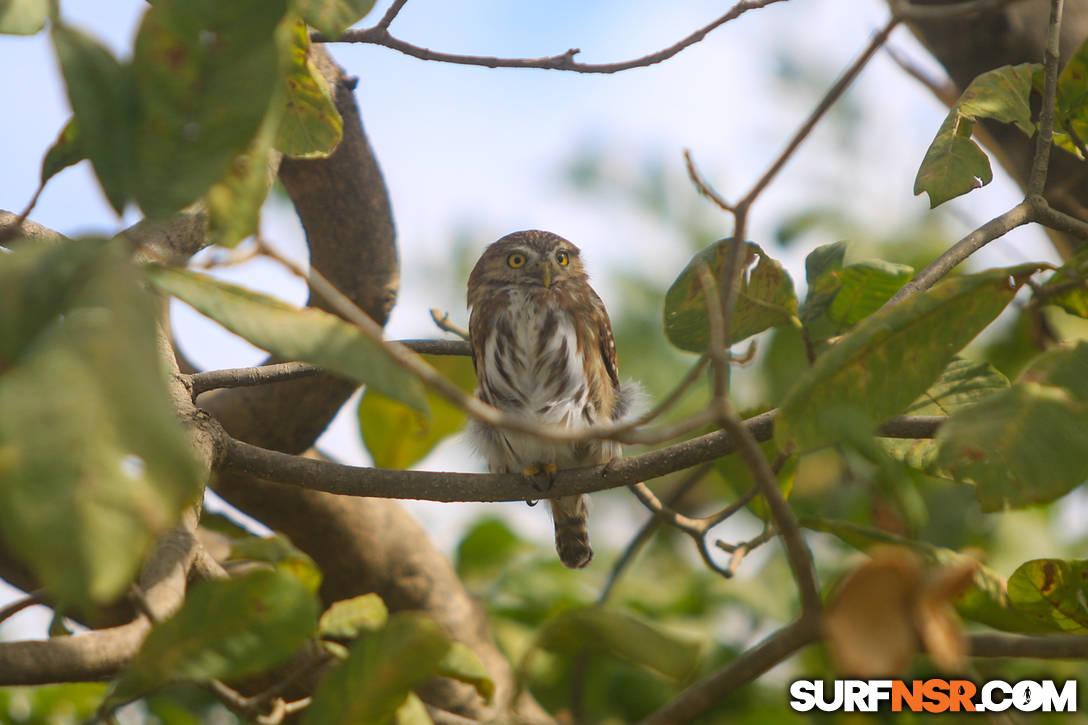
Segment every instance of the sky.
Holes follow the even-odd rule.
[[[831,82],[887,20],[882,0],[793,0],[748,13],[665,63],[612,75],[586,75],[543,70],[489,69],[421,61],[377,46],[336,44],[332,55],[360,81],[355,94],[390,191],[402,264],[402,292],[387,329],[392,338],[438,336],[427,310],[438,306],[464,325],[463,281],[451,261],[449,277],[437,285],[435,277],[455,235],[468,230],[477,249],[517,229],[540,228],[558,232],[581,247],[606,305],[622,305],[619,290],[608,282],[610,269],[644,269],[665,289],[688,261],[689,249],[675,233],[621,202],[580,196],[564,179],[564,170],[583,148],[601,149],[619,173],[636,173],[648,159],[658,159],[672,176],[683,176],[682,149],[690,149],[705,174],[726,197],[738,198],[777,155]],[[770,238],[781,219],[815,200],[834,200],[875,229],[906,226],[929,214],[927,199],[912,195],[914,172],[947,110],[882,52],[868,66],[843,101],[851,123],[819,127],[756,205],[748,237],[774,251],[800,285],[806,248],[776,250]],[[464,54],[533,57],[579,48],[582,62],[610,62],[637,57],[670,45],[720,15],[726,4],[704,0],[670,3],[641,0],[462,0],[410,0],[390,28],[395,35],[422,47]],[[10,105],[0,119],[0,208],[20,211],[35,190],[42,156],[71,113],[47,35],[0,38],[0,84]],[[112,233],[138,220],[135,210],[116,218],[84,161],[51,180],[30,218],[66,234]],[[409,502],[409,508],[448,552],[467,521],[485,511],[516,517],[521,531],[545,543],[551,539],[547,514],[516,504],[472,506]],[[182,348],[203,368],[254,365],[264,355],[178,304],[173,314]],[[127,57],[145,4],[140,0],[61,3],[62,15]],[[998,171],[992,185],[950,203],[942,213],[957,237],[1019,201],[1014,185]],[[266,261],[229,269],[223,275],[296,303],[306,299],[303,284]],[[1005,265],[1033,259],[1055,260],[1038,231],[1020,230],[979,253],[979,265]],[[262,233],[287,253],[305,260],[304,235],[289,206],[266,207]],[[347,462],[366,464],[349,403],[318,445]],[[482,470],[457,441],[443,444],[420,468]],[[622,513],[603,512],[593,531],[607,545],[618,546],[634,528]],[[893,33],[890,43],[939,78],[940,71],[904,27]],[[44,614],[31,610],[14,627],[39,626]],[[381,1],[360,27],[372,25],[390,3]],[[723,213],[721,237],[731,231]]]

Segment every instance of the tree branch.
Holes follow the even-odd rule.
[[[483,474],[409,471],[348,466],[267,450],[224,436],[220,471],[246,474],[264,480],[346,496],[443,501],[520,501],[540,495],[528,485],[524,477],[514,474]],[[738,448],[735,438],[727,432],[718,431],[639,455],[616,459],[603,465],[558,471],[548,496],[555,497],[595,492],[648,480],[697,465],[735,452]],[[944,417],[903,418],[891,420],[879,429],[879,434],[888,437],[930,438],[934,435]],[[773,436],[773,421],[778,411],[770,411],[745,420],[743,426],[756,442],[768,440]]]
[[[1044,87],[1036,134],[1036,147],[1027,183],[1027,198],[1041,197],[1045,188],[1052,145],[1060,48],[1060,35],[1064,0],[1052,0],[1043,63]]]
[[[1047,659],[1088,659],[1088,636],[1080,635],[1054,635],[1032,636],[988,633],[970,634],[968,640],[970,656],[984,658],[1024,658]]]
[[[146,615],[141,615],[130,623],[116,627],[38,641],[0,642],[0,685],[26,685],[95,680],[109,678],[123,668],[139,649],[152,625]],[[159,619],[169,618],[180,607],[185,596],[187,572],[199,547],[194,535],[197,519],[196,509],[188,509],[181,524],[158,544],[138,580],[149,610]]]
[[[979,249],[1016,228],[1032,221],[1034,216],[1031,205],[1026,200],[1011,209],[980,226],[964,237],[929,264],[890,298],[885,306],[894,304],[916,293],[929,288]]]
[[[738,689],[757,678],[801,649],[817,640],[820,634],[819,618],[802,618],[779,630],[754,647],[747,650],[731,662],[703,680],[690,687],[660,709],[642,721],[640,725],[672,725],[676,723],[689,722]]]
[[[713,30],[751,10],[758,9],[785,0],[742,0],[719,18],[665,49],[628,61],[603,64],[589,64],[576,62],[573,57],[581,51],[573,48],[559,55],[539,58],[505,58],[451,54],[433,51],[406,42],[391,35],[384,18],[378,25],[368,29],[347,30],[335,39],[320,33],[311,33],[311,40],[316,43],[346,42],[380,45],[423,60],[435,61],[493,68],[535,68],[595,74],[610,74],[634,68],[650,66],[666,60],[704,39]]]

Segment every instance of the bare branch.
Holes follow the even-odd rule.
[[[320,368],[305,363],[287,362],[246,368],[233,368],[197,373],[190,376],[193,398],[209,390],[260,385],[311,376],[320,372]]]
[[[689,149],[683,149],[683,155],[687,171],[690,179],[700,193],[709,199],[725,212],[734,212],[734,207],[718,192],[713,188],[698,169],[693,159]]]
[[[1024,201],[1002,214],[987,222],[964,237],[929,264],[889,299],[885,306],[894,304],[916,293],[929,288],[979,249],[1010,231],[1031,221],[1034,215],[1030,204]]]
[[[1080,635],[1055,635],[1033,636],[987,633],[968,635],[969,650],[971,657],[992,658],[1076,659],[1081,660],[1088,659],[1088,636]]]
[[[664,518],[655,512],[643,525],[631,540],[621,555],[615,561],[606,583],[598,597],[596,604],[601,607],[606,603],[615,585],[622,574],[633,561],[661,524]],[[669,493],[663,502],[664,506],[670,508],[676,505],[683,496],[702,480],[711,469],[711,464],[706,464],[692,471],[677,484]]]
[[[893,16],[880,31],[875,34],[870,43],[827,92],[778,157],[736,206],[738,210],[746,210],[769,184],[829,109],[841,96],[884,43],[900,22],[900,18]]]
[[[1060,46],[1060,32],[1064,0],[1052,0],[1043,65],[1044,85],[1036,135],[1036,147],[1027,184],[1027,198],[1042,196],[1045,187],[1053,138]]]
[[[391,6],[383,16],[377,25],[380,28],[388,28],[406,3],[408,0],[395,0]]]
[[[440,314],[438,308],[431,308],[430,314],[437,327],[443,331],[452,333],[456,335],[463,341],[469,342],[470,338],[470,334],[467,330],[456,325],[449,321],[449,313],[447,312]]]
[[[719,18],[665,49],[628,61],[603,64],[589,64],[576,62],[573,57],[581,51],[573,48],[559,55],[537,58],[505,58],[451,54],[433,51],[406,42],[392,36],[382,24],[367,29],[346,31],[336,39],[320,33],[311,33],[311,41],[318,43],[341,42],[374,44],[390,48],[419,59],[493,68],[534,68],[596,74],[610,74],[634,68],[650,66],[666,60],[704,39],[713,30],[751,10],[758,9],[785,0],[742,0]]]
[[[439,501],[524,501],[532,492],[523,476],[512,474],[482,474],[410,471],[347,466],[268,450],[224,436],[222,456],[218,470],[246,474],[270,481],[339,495]],[[733,435],[724,431],[718,431],[635,456],[615,459],[604,465],[559,471],[549,492],[554,497],[581,494],[633,484],[704,463],[736,451],[738,446]],[[944,417],[896,418],[879,428],[879,434],[888,437],[928,438],[933,437]],[[750,433],[753,442],[771,439],[776,411],[770,411],[745,420],[741,426]],[[779,531],[787,528],[778,523]]]
[[[44,594],[44,590],[39,589],[29,593],[25,596],[0,609],[0,623],[1,623],[18,613],[32,606],[45,603]]]

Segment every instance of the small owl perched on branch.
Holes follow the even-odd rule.
[[[467,284],[473,359],[477,377],[477,398],[534,422],[577,428],[620,420],[629,415],[640,392],[636,383],[620,383],[612,327],[603,303],[590,286],[576,246],[552,233],[537,230],[512,233],[488,246],[475,266]],[[559,469],[604,463],[619,455],[620,445],[610,441],[550,442],[520,433],[498,430],[474,421],[468,432],[492,472],[552,476]],[[584,568],[594,556],[588,539],[586,496],[551,498],[557,552],[562,563],[569,568]]]

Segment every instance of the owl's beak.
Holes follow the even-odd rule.
[[[552,266],[549,260],[542,260],[540,263],[540,279],[544,287],[549,289],[552,281]]]

